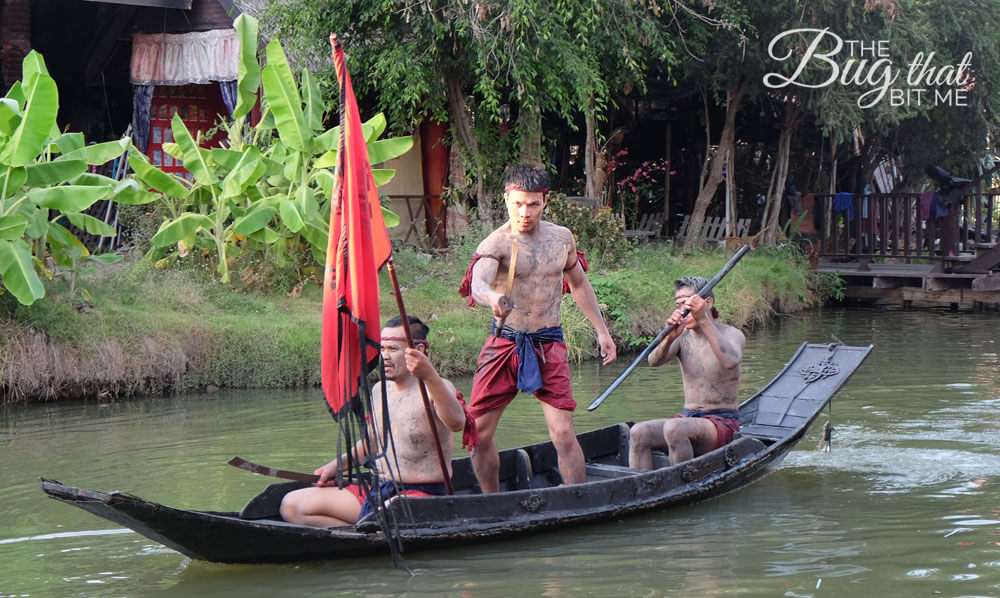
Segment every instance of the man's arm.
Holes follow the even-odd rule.
[[[737,334],[727,335],[721,334],[712,317],[708,312],[706,300],[695,294],[687,300],[686,304],[692,315],[699,323],[699,330],[708,342],[716,358],[723,367],[728,370],[739,366],[742,358],[742,349],[745,343],[745,337],[738,329],[734,329]]]
[[[564,276],[569,284],[572,297],[577,305],[592,324],[597,332],[603,363],[606,365],[616,360],[617,350],[602,316],[597,298],[592,286],[578,261],[577,261],[570,270],[564,272]],[[575,243],[570,246],[570,254],[573,260],[576,260],[576,252]]]
[[[679,350],[679,346],[675,344],[676,339],[684,332],[683,319],[683,309],[678,309],[670,316],[666,322],[666,326],[674,325],[671,330],[661,342],[650,353],[648,357],[648,362],[651,367],[656,367],[665,364],[674,358],[677,354]]]
[[[440,421],[452,432],[457,432],[463,430],[466,420],[465,412],[456,396],[456,390],[453,384],[440,376],[426,355],[419,349],[407,347],[405,356],[407,369],[415,376],[423,381],[428,392],[428,397]]]
[[[497,318],[506,317],[512,311],[509,307],[505,310],[501,308],[499,302],[503,294],[494,290],[492,286],[497,274],[501,257],[498,253],[501,249],[491,234],[477,249],[477,253],[488,256],[478,260],[473,268],[471,287],[471,294],[473,299],[477,304],[490,307]]]
[[[728,335],[719,333],[719,328],[711,321],[703,325],[704,333],[712,349],[713,353],[723,367],[728,370],[739,366],[742,358],[742,350],[745,343],[745,338],[739,330],[735,331],[739,334]]]

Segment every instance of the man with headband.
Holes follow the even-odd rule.
[[[423,380],[435,417],[435,426],[445,461],[450,467],[453,445],[453,433],[464,429],[463,444],[472,450],[476,444],[474,422],[465,409],[464,399],[451,382],[441,377],[428,359],[427,326],[415,316],[408,317],[415,348],[408,348],[401,318],[397,316],[387,322],[381,333],[381,352],[386,376],[386,402],[382,401],[380,384],[373,385],[371,395],[375,410],[369,423],[372,440],[381,447],[385,438],[383,404],[387,411],[392,430],[392,440],[386,443],[385,453],[373,456],[373,466],[380,474],[382,482],[377,491],[382,501],[397,495],[422,496],[447,494],[440,465],[418,383]],[[339,489],[336,484],[337,473],[347,467],[347,455],[342,455],[314,472],[321,477],[315,486],[290,492],[283,499],[280,511],[285,521],[319,527],[352,524],[373,511],[358,484],[349,484]],[[352,448],[353,458],[364,460],[367,451],[361,440]]]
[[[745,345],[745,336],[739,329],[717,322],[718,315],[712,293],[703,299],[697,292],[708,282],[703,277],[689,276],[675,281],[675,310],[665,323],[675,326],[647,358],[652,367],[660,366],[675,358],[680,362],[684,391],[684,408],[671,419],[661,419],[637,423],[630,430],[630,467],[646,471],[654,467],[652,451],[667,449],[672,466],[730,443],[739,429],[738,408],[738,393],[740,381],[742,352]],[[690,314],[684,316],[685,308]]]
[[[601,314],[595,293],[587,277],[571,230],[541,219],[549,188],[549,175],[542,167],[531,165],[518,165],[508,169],[504,174],[505,198],[509,221],[489,235],[478,247],[461,292],[473,302],[490,307],[495,317],[492,332],[481,351],[473,381],[470,411],[476,418],[481,445],[472,459],[482,493],[498,492],[499,488],[499,457],[494,434],[504,409],[519,391],[534,394],[540,401],[551,439],[558,453],[558,467],[565,484],[575,484],[585,482],[585,460],[572,423],[572,413],[576,406],[572,393],[566,349],[563,339],[560,310],[564,278],[575,302],[596,329],[604,365],[616,359],[616,348]]]

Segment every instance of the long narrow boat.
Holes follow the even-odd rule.
[[[692,460],[671,467],[666,454],[654,452],[655,468],[644,473],[627,468],[629,424],[620,424],[578,435],[587,460],[587,483],[561,486],[556,453],[550,441],[501,452],[501,493],[485,495],[479,492],[469,458],[453,460],[455,495],[429,498],[403,498],[392,501],[385,510],[395,523],[405,551],[507,538],[696,502],[737,490],[770,472],[803,436],[811,423],[867,356],[873,347],[856,347],[837,344],[803,344],[774,380],[739,407],[742,432],[732,443]],[[48,496],[79,507],[135,531],[195,559],[233,563],[262,563],[345,558],[389,551],[380,525],[370,516],[354,526],[315,528],[285,523],[277,514],[283,494],[308,484],[293,481],[271,485],[238,512],[195,511],[168,507],[119,492],[102,493],[71,487],[43,478],[40,486]]]

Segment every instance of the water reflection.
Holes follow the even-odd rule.
[[[0,595],[144,595],[157,591],[179,596],[428,595],[456,596],[701,595],[779,596],[906,595],[1000,595],[1000,491],[1000,461],[995,457],[1000,428],[1000,373],[996,315],[866,310],[825,310],[784,319],[769,329],[749,332],[742,397],[769,381],[803,340],[827,342],[833,334],[852,344],[875,344],[875,351],[776,473],[737,493],[689,507],[499,543],[407,554],[414,578],[394,568],[387,558],[291,565],[233,566],[192,561],[134,533],[108,529],[106,521],[41,496],[36,479],[40,475],[99,490],[120,489],[158,502],[186,508],[235,509],[271,481],[224,465],[233,454],[289,469],[308,469],[327,459],[337,438],[318,392],[232,392],[104,404],[85,402],[0,409],[0,564]],[[672,367],[640,369],[597,411],[574,416],[578,430],[592,429],[620,421],[647,419],[676,411],[681,401],[680,373]],[[502,446],[515,446],[548,437],[537,400],[520,396],[508,410],[497,435]],[[606,369],[591,362],[573,370],[577,401],[586,405],[621,371],[629,356]],[[832,417],[833,453],[817,452],[821,424]],[[470,380],[457,380],[458,387],[467,392]]]

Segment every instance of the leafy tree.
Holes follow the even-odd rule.
[[[577,115],[584,113],[588,128],[588,176],[592,176],[596,128],[614,92],[627,82],[642,89],[649,66],[654,63],[669,65],[675,61],[677,40],[668,26],[670,2],[597,0],[590,2],[515,0],[511,2],[469,2],[460,0],[414,3],[397,0],[347,0],[335,3],[318,3],[298,0],[271,5],[264,22],[290,43],[290,49],[311,64],[323,64],[323,41],[331,30],[341,35],[355,65],[357,90],[371,102],[386,107],[390,121],[412,125],[428,119],[451,121],[457,148],[474,171],[481,211],[489,212],[483,193],[484,184],[496,184],[505,164],[511,160],[540,161],[542,153],[541,117],[551,115],[572,127]],[[518,144],[519,158],[502,152],[495,163],[486,163],[483,158],[496,153],[479,147],[481,143],[504,144],[483,129],[505,123],[509,115]],[[321,77],[331,81],[332,74],[326,66]]]

